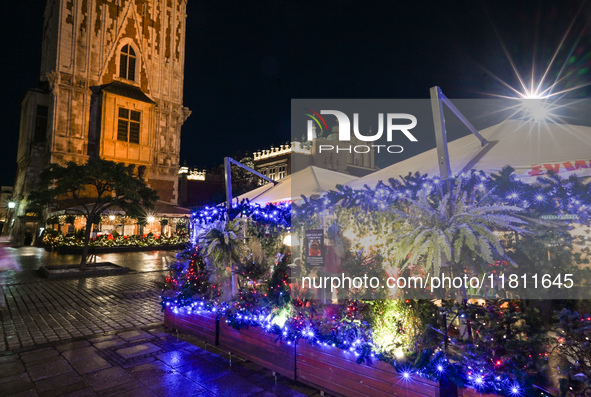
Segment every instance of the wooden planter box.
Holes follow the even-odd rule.
[[[313,346],[305,341],[299,340],[297,346],[296,352],[297,380],[323,390],[340,395],[357,397],[368,396],[382,397],[389,396],[428,397],[441,397],[439,383],[416,376],[410,376],[407,380],[390,365],[380,361],[374,361],[371,366],[363,364],[357,364],[354,353],[330,346]]]
[[[266,333],[261,327],[250,327],[239,330],[236,330],[226,323],[225,318],[220,319],[219,346],[223,349],[229,351],[293,380],[295,380],[295,353],[294,344],[288,345],[287,343],[276,341],[277,335]]]
[[[218,339],[218,347],[231,352],[289,378],[309,385],[332,394],[356,397],[368,396],[445,397],[440,390],[439,383],[416,376],[405,379],[390,365],[376,360],[371,365],[357,364],[354,354],[338,348],[313,346],[302,340],[290,345],[284,342],[276,342],[276,336],[265,332],[260,327],[253,327],[237,330],[226,324],[224,317],[219,320]],[[165,312],[165,325],[194,335],[211,344],[216,344],[216,326],[215,315],[209,313],[175,314],[168,307]]]
[[[498,397],[498,395],[494,394],[485,394],[481,393],[474,389],[466,388],[461,388],[457,391],[459,392],[458,397]]]
[[[165,326],[171,328],[180,330],[196,336],[208,343],[212,345],[216,343],[216,318],[215,314],[209,313],[198,313],[175,315],[170,308],[167,307],[165,311],[164,322]]]

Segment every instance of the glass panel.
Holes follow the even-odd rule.
[[[140,115],[141,113],[137,111],[131,111],[131,120],[140,122]]]
[[[119,108],[119,118],[122,118],[129,119],[129,110],[124,108]]]
[[[36,111],[35,125],[34,136],[34,141],[39,142],[45,142],[47,133],[48,111],[48,107],[46,106],[38,105]]]
[[[121,120],[121,118],[118,122],[117,140],[123,141],[127,141],[128,131],[128,122],[125,120]]]
[[[48,114],[48,106],[38,105],[37,108],[37,117],[43,117],[47,118]]]
[[[130,127],[129,142],[132,143],[139,144],[140,127],[140,123],[130,122]]]
[[[131,46],[127,45],[126,44],[128,54],[132,56],[135,56],[135,52]]]
[[[127,79],[130,80],[135,81],[135,65],[136,61],[135,57],[131,57],[130,55],[129,60],[129,61],[127,73]]]
[[[127,78],[127,69],[128,57],[122,53],[120,57],[120,77],[125,78]]]

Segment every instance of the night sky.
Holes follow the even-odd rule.
[[[589,2],[497,1],[410,1],[406,2],[334,1],[244,1],[190,0],[188,5],[185,76],[185,105],[193,111],[182,130],[181,161],[193,166],[206,167],[220,164],[224,156],[234,155],[239,151],[254,151],[290,141],[290,99],[296,98],[428,98],[430,86],[439,85],[449,98],[488,98],[490,94],[507,95],[511,92],[495,79],[495,75],[514,87],[519,85],[503,47],[504,45],[521,74],[529,80],[533,64],[538,77],[548,65],[555,50],[561,48],[546,80],[550,84],[559,76],[564,77],[558,87],[564,89],[591,82],[591,34],[590,30],[591,8]],[[21,100],[27,88],[36,87],[39,78],[44,0],[3,1],[1,55],[3,102],[1,111],[3,146],[0,162],[2,169],[2,185],[13,185],[15,174]],[[566,94],[570,97],[590,97],[591,89],[585,87]],[[434,146],[434,140],[424,144]]]

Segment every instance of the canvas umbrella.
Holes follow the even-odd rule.
[[[338,184],[343,185],[357,179],[357,177],[313,166],[310,166],[288,176],[275,185],[271,184],[267,184],[242,195],[238,197],[238,201],[248,198],[250,202],[265,205],[268,203],[275,203],[289,201],[296,201],[300,200],[302,195],[307,196],[317,195],[335,188]]]
[[[506,166],[513,167],[517,176],[525,182],[532,181],[551,170],[564,177],[574,174],[584,177],[591,176],[591,127],[553,123],[532,123],[515,120],[508,120],[479,131],[489,143],[482,148],[479,140],[471,134],[448,143],[449,156],[452,174],[456,174],[473,169],[490,173],[498,172]],[[347,186],[358,189],[365,186],[374,187],[382,180],[385,184],[391,178],[399,178],[415,172],[435,176],[439,174],[439,168],[436,149],[434,148],[348,183]]]

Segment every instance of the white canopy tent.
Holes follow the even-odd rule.
[[[290,175],[283,179],[277,185],[267,184],[262,186],[238,197],[239,202],[246,198],[252,203],[256,203],[262,205],[269,203],[274,203],[288,201],[297,201],[301,199],[301,195],[310,196],[317,195],[335,188],[338,184],[343,185],[351,182],[357,179],[357,177],[313,166],[309,167]]]
[[[449,142],[448,146],[451,169],[453,175],[473,169],[492,173],[497,172],[508,165],[514,168],[517,175],[524,181],[534,181],[538,176],[546,174],[549,169],[564,177],[574,174],[581,176],[591,176],[591,127],[550,123],[532,123],[515,120],[508,120],[480,131],[480,133],[489,143],[483,147],[475,136],[469,135]],[[348,183],[347,186],[358,189],[365,186],[374,187],[382,180],[385,184],[391,178],[399,178],[418,171],[422,174],[439,175],[439,169],[437,152],[435,148]]]

